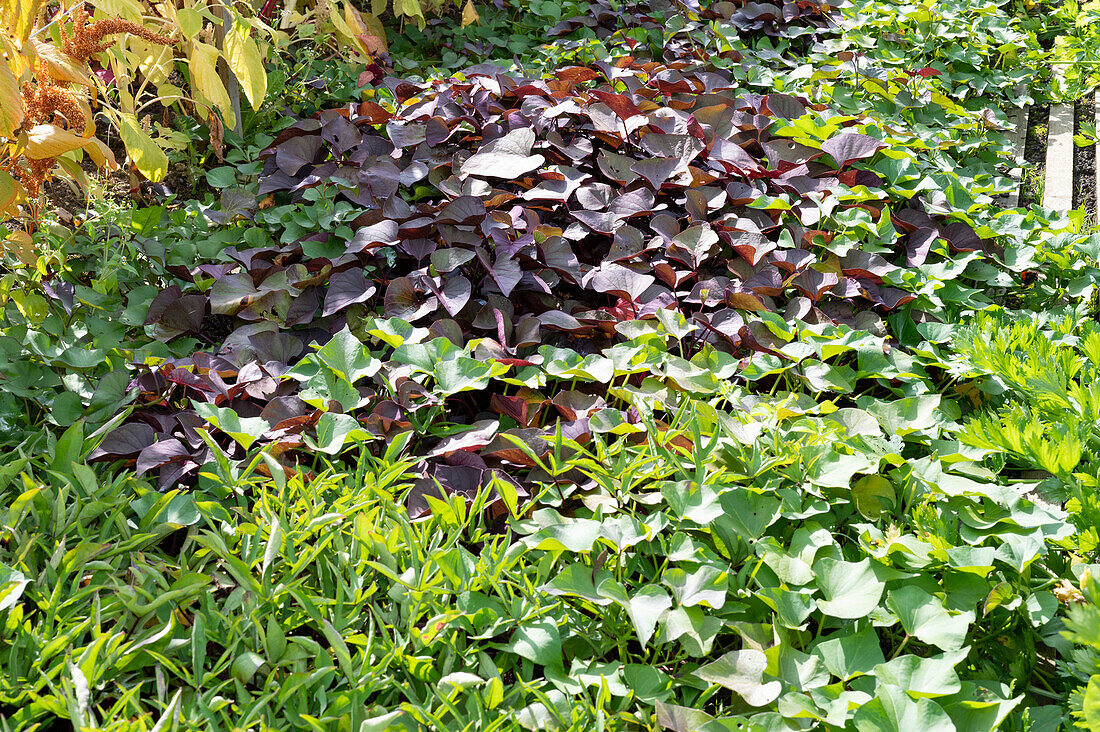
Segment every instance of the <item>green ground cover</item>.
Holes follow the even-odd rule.
[[[393,76],[360,84],[358,67],[308,55],[272,66],[289,107],[246,114],[244,136],[227,135],[224,162],[194,149],[188,194],[144,208],[99,201],[70,226],[42,225],[34,266],[6,261],[0,345],[0,602],[0,725],[3,729],[616,730],[1040,731],[1100,725],[1100,590],[1096,586],[1100,332],[1095,325],[1100,240],[1083,215],[1003,206],[1012,182],[1006,109],[1048,95],[1045,12],[994,2],[857,1],[842,5],[531,3],[481,14],[481,25],[433,24],[389,39]]]

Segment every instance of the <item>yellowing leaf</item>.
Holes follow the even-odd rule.
[[[0,171],[0,214],[15,216],[14,205],[21,189],[19,185],[11,175],[4,171]]]
[[[356,50],[361,52],[361,46],[355,40],[355,33],[342,16],[335,8],[328,7],[328,15],[338,36],[345,45],[349,45]],[[320,7],[320,1],[317,6]]]
[[[142,7],[133,0],[92,0],[92,4],[103,12],[105,17],[119,17],[134,22],[140,23],[142,19]]]
[[[465,27],[474,23],[480,24],[479,16],[473,4],[472,0],[467,0],[466,4],[463,9],[461,21],[461,26]]]
[[[89,104],[85,98],[78,94],[74,95],[76,103],[80,107],[84,114],[85,120],[85,125],[81,133],[84,137],[90,137],[94,136],[96,131],[95,122],[92,110]]]
[[[123,113],[120,117],[120,134],[130,160],[142,175],[154,182],[162,180],[168,171],[168,160],[165,153],[141,127],[135,115]]]
[[[4,249],[13,253],[18,257],[20,261],[29,266],[33,266],[37,261],[37,256],[33,244],[33,240],[27,232],[23,231],[15,231],[8,235],[4,244]],[[17,306],[23,309],[21,303],[17,302]]]
[[[360,14],[360,18],[367,29],[368,33],[374,36],[380,44],[382,52],[388,52],[388,44],[384,27],[380,19],[375,14],[368,14],[364,15]]]
[[[190,141],[189,136],[185,134],[166,127],[154,121],[153,125],[156,132],[156,144],[163,150],[177,150],[181,151],[186,150]]]
[[[175,70],[174,62],[175,56],[173,47],[149,43],[136,37],[129,40],[129,50],[126,55],[129,67],[139,69],[148,82],[155,85],[165,82]]]
[[[388,0],[372,0],[371,5],[371,14],[377,17],[378,16],[385,12],[388,6]]]
[[[33,28],[34,21],[39,9],[42,4],[42,0],[14,0],[13,4],[9,1],[6,14],[5,30],[21,44],[25,43]]]
[[[24,115],[22,100],[18,79],[5,61],[0,61],[0,136],[10,137],[14,132],[23,123]]]
[[[0,52],[6,55],[6,64],[17,80],[22,80],[25,74],[31,73],[34,62],[33,47],[27,44],[20,53],[4,33],[0,33]]]
[[[103,143],[95,137],[84,137],[50,123],[33,126],[27,135],[27,145],[23,153],[30,159],[41,159],[56,158],[79,149],[86,151],[94,162],[101,167],[106,166],[113,169],[118,167],[111,150]]]
[[[84,146],[85,150],[96,165],[100,167],[105,167],[111,170],[118,170],[118,165],[113,153],[104,143],[97,138],[88,138],[88,142]]]
[[[224,55],[230,68],[240,82],[246,96],[255,111],[259,109],[267,90],[267,79],[262,57],[254,40],[249,37],[250,27],[247,22],[240,18],[236,18],[231,31],[226,34],[224,42]]]
[[[30,44],[34,53],[41,61],[46,63],[50,76],[56,80],[82,85],[94,90],[95,86],[88,74],[86,64],[78,64],[59,48],[51,43],[43,43],[33,39]]]
[[[196,10],[189,8],[177,9],[177,22],[182,33],[186,38],[190,40],[201,31],[203,23],[203,16]]]
[[[189,60],[193,87],[208,104],[220,110],[227,127],[235,127],[236,121],[228,94],[216,70],[216,65],[219,54],[215,47],[196,41],[193,45],[193,51]]]
[[[170,83],[165,83],[157,86],[157,96],[165,106],[184,98],[183,91],[178,87]]]
[[[41,124],[32,127],[28,134],[28,140],[24,155],[31,159],[41,159],[54,158],[71,151],[85,148],[90,139],[75,134],[58,126],[50,124]]]
[[[388,48],[385,38],[385,32],[379,20],[371,15],[363,16],[353,7],[349,1],[344,4],[344,14],[346,23],[354,38],[355,43],[359,51],[370,58],[377,54],[387,52]]]
[[[405,16],[417,19],[418,27],[423,28],[426,24],[424,15],[419,0],[393,0],[393,11],[396,16]]]

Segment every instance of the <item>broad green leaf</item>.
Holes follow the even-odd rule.
[[[852,488],[852,494],[857,510],[865,517],[871,519],[878,519],[885,512],[893,509],[896,503],[896,492],[891,482],[887,479],[879,475],[867,475],[855,482]]]
[[[812,596],[812,590],[804,589],[796,591],[779,587],[767,587],[759,590],[757,597],[775,611],[775,622],[785,627],[795,629],[801,628],[809,616],[816,608],[816,604]]]
[[[698,606],[685,608],[681,606],[669,610],[659,623],[666,641],[678,641],[685,652],[694,657],[701,657],[709,654],[718,633],[723,627],[722,621],[706,613]]]
[[[642,646],[647,646],[653,634],[662,615],[672,607],[672,600],[663,589],[655,585],[644,585],[626,603],[625,608]]]
[[[67,427],[73,424],[83,414],[84,410],[81,397],[74,392],[64,391],[57,395],[51,405],[50,418],[60,426]]]
[[[597,590],[597,585],[612,577],[609,571],[600,569],[595,572],[591,566],[581,563],[573,563],[563,569],[552,579],[542,587],[543,591],[550,595],[580,597],[598,605],[610,605],[614,600],[610,596],[600,594]]]
[[[871,565],[871,560],[867,558],[855,563],[838,560],[828,557],[824,557],[815,562],[813,567],[818,586],[825,599],[817,601],[818,606],[825,614],[833,617],[849,619],[863,618],[877,607],[886,584],[879,579]]]
[[[763,652],[755,649],[745,649],[724,654],[718,661],[702,666],[694,674],[707,682],[718,684],[737,693],[751,706],[760,707],[771,703],[777,698],[782,690],[782,682],[775,680],[764,683],[763,678],[767,663],[767,657]]]
[[[190,39],[201,31],[203,23],[203,17],[201,13],[191,8],[181,8],[176,11],[177,21],[179,27],[185,38]]]
[[[233,662],[231,671],[234,678],[243,683],[249,683],[253,678],[257,672],[266,662],[264,658],[258,654],[253,652],[243,652]]]
[[[715,486],[698,484],[693,481],[684,480],[675,482],[669,481],[660,484],[661,493],[667,503],[672,517],[690,520],[704,526],[723,515],[724,511],[719,502],[719,495]]]
[[[877,634],[872,629],[866,629],[849,635],[840,630],[816,645],[812,652],[821,658],[830,672],[842,680],[847,680],[853,677],[870,673],[877,666],[885,662]]]
[[[667,704],[659,699],[656,703],[656,713],[657,721],[661,728],[675,732],[695,732],[701,729],[703,725],[714,718],[710,715],[703,711],[673,704]]]
[[[636,697],[644,701],[652,702],[666,699],[671,693],[673,686],[673,681],[671,677],[659,669],[652,666],[632,663],[627,663],[623,669],[623,676],[624,680]]]
[[[523,540],[531,548],[547,551],[560,551],[583,552],[590,551],[599,536],[600,528],[599,522],[589,519],[562,518],[561,522],[543,527]]]
[[[343,379],[353,384],[362,378],[372,376],[381,368],[381,362],[373,356],[363,343],[358,340],[346,326],[313,354],[319,361],[327,366]]]
[[[756,539],[763,536],[768,527],[778,520],[782,502],[773,496],[740,487],[722,494],[720,501],[724,514],[715,520],[731,527],[735,532],[746,538]]]
[[[915,697],[935,697],[953,694],[960,690],[961,684],[954,667],[967,656],[968,648],[945,654],[934,658],[922,658],[912,655],[904,655],[875,667],[872,673],[878,680],[880,684],[889,684],[899,687]]]
[[[237,185],[237,172],[235,168],[231,166],[222,166],[206,171],[206,180],[211,187],[219,189],[228,188]]]
[[[949,717],[940,706],[933,701],[925,698],[914,700],[903,690],[895,686],[882,684],[876,690],[876,697],[864,705],[856,712],[853,722],[858,732],[914,732],[919,729],[923,732],[958,732]]]
[[[506,373],[509,367],[496,361],[485,362],[463,356],[452,360],[443,361],[436,363],[433,372],[439,389],[446,397],[463,391],[484,389],[493,377]]]
[[[929,594],[919,587],[910,585],[890,592],[886,602],[889,608],[899,619],[906,633],[946,651],[954,651],[962,648],[969,627],[975,616],[974,611],[950,613],[939,598]]]
[[[538,664],[545,666],[560,666],[562,662],[561,648],[562,644],[558,628],[554,621],[550,619],[545,619],[521,626],[514,633],[511,641],[505,648]]]
[[[271,427],[267,421],[259,417],[241,418],[232,409],[215,407],[212,403],[198,402],[193,405],[197,414],[235,440],[247,449]]]
[[[319,418],[316,427],[317,437],[315,445],[318,450],[330,455],[338,454],[348,442],[361,440],[365,441],[373,439],[373,435],[363,429],[355,418],[347,414],[326,412]]]
[[[862,453],[845,454],[835,450],[831,449],[824,452],[814,463],[809,478],[814,484],[825,487],[847,488],[852,478],[856,473],[867,472],[876,472],[877,460]]]
[[[175,496],[163,509],[158,516],[158,522],[178,526],[190,526],[199,522],[201,517],[196,507],[194,495],[187,493]]]
[[[1052,592],[1040,591],[1028,595],[1025,605],[1026,611],[1033,626],[1038,627],[1050,621],[1058,611],[1058,602]]]
[[[672,568],[664,572],[661,578],[662,583],[670,588],[679,605],[688,607],[702,604],[714,609],[721,609],[725,603],[728,573],[709,565],[703,565],[689,573],[680,568]]]
[[[941,400],[940,395],[924,395],[892,401],[871,401],[866,407],[879,422],[887,434],[905,435],[913,432],[926,430],[934,426],[938,421],[936,412]]]
[[[992,732],[1001,728],[1001,724],[1006,718],[1025,699],[1022,694],[1012,698],[1004,698],[1010,691],[1006,685],[990,682],[981,685],[968,681],[963,681],[959,692],[953,696],[936,699],[951,718],[957,730],[969,732]],[[1054,732],[1058,730],[1062,715],[1060,707],[1052,705],[1048,706],[1030,706],[1027,711],[1030,724],[1027,728],[1030,732]]]

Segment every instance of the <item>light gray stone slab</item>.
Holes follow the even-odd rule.
[[[1013,158],[1013,174],[1020,173],[1015,177],[1016,183],[1014,191],[1007,195],[1007,207],[1015,207],[1019,205],[1023,187],[1023,171],[1026,164],[1024,158],[1030,108],[1025,106],[1014,110],[1010,116],[1010,123],[1014,126],[1009,136]]]
[[[1073,139],[1074,109],[1073,104],[1060,104],[1051,106],[1048,128],[1048,145],[1046,159],[1043,206],[1061,212],[1066,212],[1072,209],[1074,149]]]

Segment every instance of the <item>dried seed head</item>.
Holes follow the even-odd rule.
[[[63,47],[66,53],[78,61],[86,61],[89,57],[104,51],[112,45],[113,41],[105,41],[104,37],[120,34],[132,35],[158,45],[172,45],[171,36],[155,33],[136,23],[118,18],[91,21],[83,6],[75,11],[73,18],[73,33],[71,37],[62,30]]]
[[[69,89],[58,84],[49,76],[48,69],[44,64],[40,64],[36,71],[37,85],[23,84],[22,93],[26,120],[31,124],[51,123],[78,131],[83,130],[86,123],[86,117],[74,93]]]
[[[51,158],[35,159],[28,160],[29,168],[16,167],[13,171],[29,197],[34,198],[38,196],[42,186],[55,164],[55,159]]]

